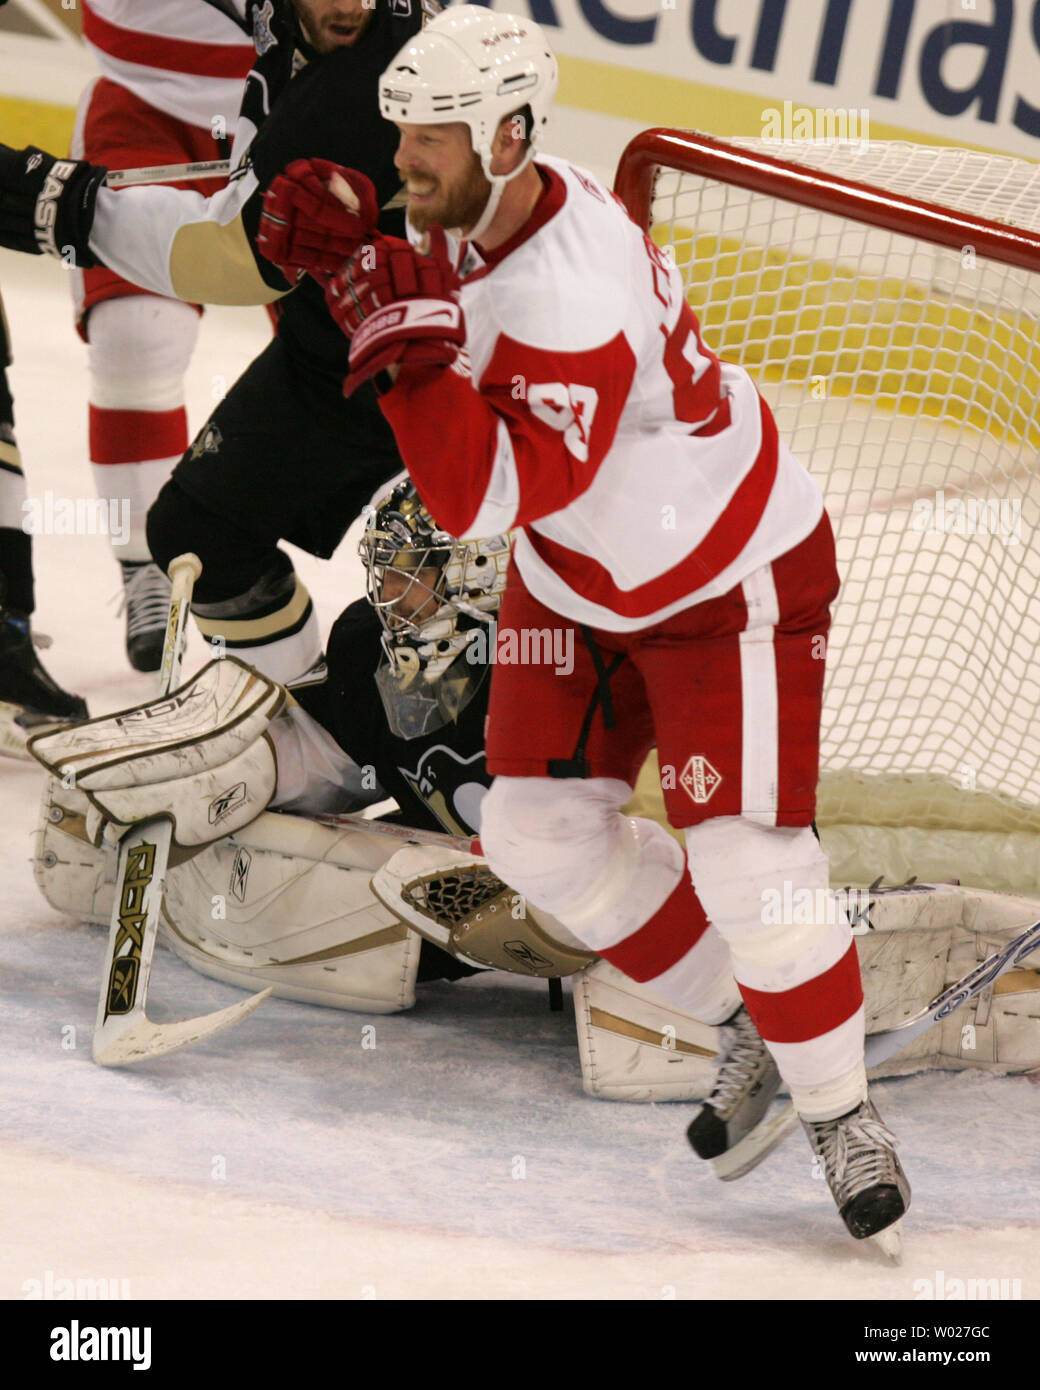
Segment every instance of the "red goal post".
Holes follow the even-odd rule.
[[[778,142],[757,141],[758,148],[728,142],[693,131],[651,128],[634,137],[621,155],[613,189],[637,225],[650,229],[654,185],[661,169],[669,169],[747,188],[752,191],[959,250],[971,244],[979,255],[1034,272],[1040,264],[1040,231],[994,222],[952,208],[940,206],[817,169],[768,152],[768,148],[782,149]]]
[[[635,221],[675,258],[709,347],[748,369],[773,409],[781,435],[822,485],[835,528],[843,587],[834,611],[823,722],[819,819],[838,880],[956,877],[1001,891],[1040,891],[1040,165],[984,152],[877,142],[783,144],[658,128],[638,134],[621,155],[614,189]]]

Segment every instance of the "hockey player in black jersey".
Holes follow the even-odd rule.
[[[469,839],[479,834],[480,801],[491,782],[484,760],[484,730],[495,625],[510,553],[508,536],[461,542],[439,529],[421,504],[410,481],[404,480],[390,490],[371,513],[361,543],[369,595],[349,605],[334,624],[328,644],[328,679],[293,691],[297,709],[274,732],[280,772],[274,806],[303,812],[350,811],[393,797],[404,824]]]
[[[0,145],[0,245],[32,253],[45,251],[84,266],[101,262],[147,290],[197,303],[277,304],[277,334],[219,403],[149,512],[148,539],[155,560],[163,569],[175,554],[194,550],[204,563],[193,607],[203,633],[280,681],[292,680],[316,663],[322,646],[310,599],[278,541],[285,539],[320,557],[329,557],[373,490],[402,468],[393,437],[369,388],[344,401],[340,388],[348,367],[348,345],[329,315],[318,282],[280,269],[259,252],[264,192],[283,168],[304,157],[363,170],[375,187],[380,230],[400,236],[404,211],[393,205],[401,183],[393,163],[397,132],[378,114],[376,82],[389,61],[435,7],[427,0],[205,0],[235,17],[252,37],[258,57],[246,83],[232,154],[233,173],[227,188],[209,198],[164,186],[108,190],[103,169],[31,149],[18,151]]]
[[[22,528],[25,482],[14,431],[14,407],[6,370],[11,360],[6,318],[0,301],[0,754],[24,758],[27,731],[41,722],[84,719],[88,710],[82,698],[64,691],[45,670],[36,655],[30,624],[35,602],[31,536]]]

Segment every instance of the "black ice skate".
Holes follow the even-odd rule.
[[[802,1122],[849,1233],[856,1239],[874,1238],[884,1253],[898,1261],[901,1243],[898,1222],[910,1205],[910,1187],[895,1152],[896,1140],[880,1118],[872,1103],[867,1099],[852,1111],[834,1120],[822,1122]]]
[[[165,636],[171,586],[169,580],[152,561],[120,561],[124,586],[122,609],[126,611],[126,650],[131,666],[140,672],[154,672],[160,669]]]
[[[775,1063],[745,1007],[741,1006],[720,1029],[719,1068],[714,1088],[687,1130],[687,1138],[700,1158],[715,1160],[715,1173],[725,1181],[740,1177],[762,1160],[774,1145],[758,1146],[744,1159],[737,1145],[762,1121],[780,1085],[780,1076]],[[726,1162],[733,1155],[735,1162]]]
[[[87,706],[83,699],[62,689],[40,664],[34,648],[29,617],[12,609],[0,608],[0,753],[26,758],[25,741],[27,734],[52,723],[77,721],[88,718]]]

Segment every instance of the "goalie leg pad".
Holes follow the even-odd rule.
[[[492,873],[485,859],[439,847],[412,844],[399,850],[372,878],[372,890],[391,911],[413,929],[466,964],[543,978],[569,976],[595,959],[563,925],[533,907]]]
[[[856,930],[864,988],[868,1034],[893,1028],[1040,916],[1040,902],[958,885],[913,884],[898,888],[865,890],[855,896],[865,900]],[[1021,968],[1011,971],[870,1074],[881,1076],[907,1074],[930,1068],[957,1070],[976,1066],[1004,1074],[1040,1068],[1040,955],[1038,951]]]
[[[601,1099],[646,1102],[704,1100],[714,1084],[718,1029],[681,1012],[643,986],[632,981],[602,959],[575,977],[573,995],[584,1092]]]
[[[162,937],[172,950],[201,973],[253,990],[269,985],[282,997],[338,1008],[378,1014],[402,1011],[413,1006],[421,941],[376,899],[370,889],[371,870],[364,854],[350,855],[352,832],[313,825],[294,817],[264,815],[257,835],[251,827],[205,848],[168,875],[161,924]],[[277,835],[278,848],[271,848],[269,835]],[[323,841],[316,854],[315,839]]]
[[[276,995],[310,1003],[369,1013],[394,1013],[413,1006],[421,940],[375,899],[368,886],[373,870],[399,847],[401,839],[362,829],[336,830],[299,817],[265,813],[236,836],[199,849],[175,851],[167,874],[159,939],[199,972],[252,991],[271,985]],[[117,857],[115,847],[92,845],[85,829],[89,804],[83,794],[48,779],[33,866],[38,884],[52,906],[77,918],[107,925],[111,915]]]

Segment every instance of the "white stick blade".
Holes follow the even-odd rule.
[[[106,1027],[95,1032],[93,1043],[93,1060],[103,1066],[115,1067],[129,1065],[161,1056],[206,1038],[244,1019],[269,997],[273,989],[268,988],[245,1000],[211,1014],[173,1024],[156,1024],[141,1014],[122,1030],[118,1028],[119,1019],[112,1019]]]

